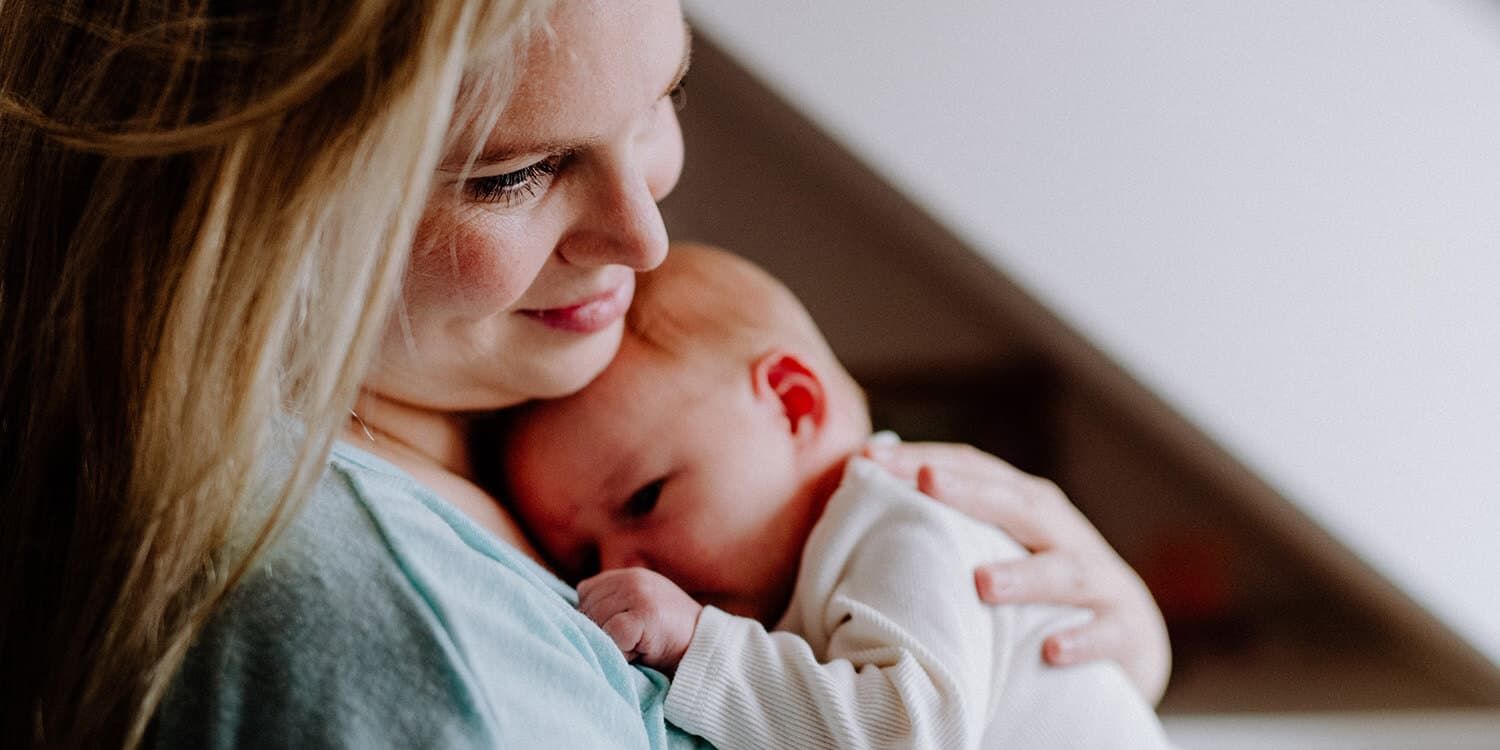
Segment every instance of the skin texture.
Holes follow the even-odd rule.
[[[1057,667],[1104,658],[1118,660],[1143,696],[1153,703],[1161,699],[1170,671],[1170,648],[1160,613],[1143,583],[1051,482],[1025,473],[989,455],[965,446],[918,443],[868,446],[862,452],[895,474],[915,481],[921,491],[977,519],[1005,528],[1034,554],[1024,560],[987,565],[975,571],[976,588],[984,601],[995,603],[1061,602],[1092,609],[1097,615],[1089,623],[1048,637],[1042,656]],[[735,560],[672,554],[718,544],[733,550],[737,523],[705,523],[744,516],[744,510],[728,506],[745,498],[744,487],[727,503],[721,493],[674,495],[675,506],[657,519],[623,519],[609,503],[588,507],[597,485],[589,481],[585,445],[611,456],[611,447],[589,441],[537,443],[545,447],[510,464],[524,475],[538,476],[543,494],[532,496],[524,488],[516,496],[537,528],[547,528],[543,544],[553,550],[576,550],[581,546],[609,550],[600,557],[605,571],[578,584],[582,610],[605,629],[628,657],[669,673],[675,670],[690,642],[702,607],[670,579],[639,565],[655,566],[663,559],[667,576],[704,580],[704,565],[735,565]],[[531,421],[529,428],[582,434],[595,416],[608,419],[617,399],[655,390],[668,401],[684,379],[663,379],[645,371],[629,378],[633,360],[624,361],[571,401],[574,408],[545,409]],[[784,604],[780,589],[767,589],[762,581],[740,579],[741,591],[727,601],[758,603],[761,621],[771,624],[765,614]],[[697,442],[685,442],[671,450],[679,467],[703,455],[691,472],[699,481],[715,472],[723,446],[705,452]],[[791,554],[777,539],[758,548],[760,557]],[[652,554],[663,537],[677,539],[665,555]],[[744,461],[764,458],[747,449]],[[717,423],[733,433],[734,423]],[[765,465],[769,477],[778,467]]]
[[[632,272],[657,265],[668,245],[655,202],[672,190],[682,165],[681,138],[668,92],[676,82],[687,49],[677,0],[563,0],[550,19],[551,31],[538,33],[527,50],[523,82],[483,150],[512,153],[500,163],[476,165],[474,179],[517,172],[561,151],[552,176],[502,202],[480,200],[474,184],[458,184],[456,175],[441,171],[416,237],[398,315],[392,322],[345,433],[345,439],[394,463],[505,541],[536,557],[515,521],[476,483],[469,455],[469,414],[576,391],[604,369],[619,343],[618,325],[584,335],[542,328],[522,311],[568,304],[601,290],[618,288]],[[1103,655],[1128,664],[1141,658],[1139,643],[1165,641],[1155,608],[1133,589],[1104,593],[1095,632],[1115,635],[1081,640],[1073,654]],[[1113,561],[1109,547],[1073,534],[1072,575],[1088,578],[1133,575]],[[1026,570],[1015,570],[1024,590],[1042,600],[1071,601],[1050,576],[1028,583]],[[1057,530],[1074,524],[1069,513],[1049,508],[1034,523]],[[951,455],[962,464],[971,460],[962,447],[948,446],[926,455]],[[1164,675],[1167,660],[1148,654]]]
[[[833,488],[845,456],[858,449],[932,496],[978,519],[1006,528],[1034,554],[1026,560],[983,567],[976,572],[976,587],[986,602],[1064,601],[1096,610],[1094,622],[1048,638],[1043,656],[1056,665],[1099,657],[1082,649],[1114,636],[1165,631],[1147,590],[1053,483],[1024,473],[973,448],[928,444],[868,446],[868,420],[851,380],[828,377],[837,363],[800,352],[792,342],[804,341],[795,299],[768,293],[778,284],[762,274],[741,271],[742,263],[712,249],[683,247],[643,286],[638,326],[670,321],[669,346],[631,329],[618,356],[600,377],[575,396],[534,406],[516,423],[503,456],[516,508],[550,557],[576,578],[603,571],[579,584],[582,610],[608,631],[626,654],[660,670],[673,671],[690,641],[700,611],[692,596],[773,626],[785,606],[805,539]],[[1160,698],[1169,658],[1164,637],[1140,643],[1123,665],[1146,697]],[[735,278],[736,298],[700,294],[708,278]],[[740,312],[740,299],[756,299],[754,313]],[[748,362],[745,352],[776,347]]]
[[[557,37],[541,32],[532,44],[521,83],[466,183],[454,183],[455,174],[442,173],[420,225],[403,294],[404,314],[393,320],[370,387],[384,397],[440,411],[495,409],[533,398],[560,396],[577,390],[607,365],[620,339],[620,322],[590,335],[550,328],[524,312],[565,307],[611,290],[632,290],[634,271],[656,267],[667,253],[667,236],[656,203],[674,187],[683,163],[682,139],[670,93],[680,80],[688,50],[685,26],[675,2],[565,2],[551,20]],[[497,175],[512,174],[540,163],[550,170],[502,196],[480,196]],[[462,150],[444,161],[463,163]],[[591,39],[589,44],[565,43],[578,37]],[[500,162],[486,163],[489,155],[503,156]]]
[[[444,162],[418,230],[400,304],[346,431],[346,438],[395,463],[503,539],[535,555],[513,520],[476,483],[468,455],[469,413],[572,392],[597,375],[614,355],[623,326],[618,322],[588,333],[548,327],[525,311],[568,306],[604,291],[631,292],[635,272],[656,266],[667,252],[667,238],[656,203],[675,186],[683,160],[682,143],[671,94],[684,72],[690,46],[676,0],[571,0],[561,3],[527,48],[525,73],[466,182],[447,169],[464,159],[473,144],[461,144]],[[543,162],[552,172],[519,179]],[[495,185],[521,185],[497,197]]]
[[[830,490],[824,476],[840,462],[817,461],[820,433],[813,419],[800,419],[814,403],[799,395],[792,415],[770,369],[747,361],[742,368],[709,368],[686,363],[627,334],[614,363],[582,392],[529,411],[515,426],[504,457],[515,507],[548,557],[566,574],[576,578],[623,568],[649,568],[671,579],[696,600],[768,623],[779,619],[791,591],[804,542]]]
[[[612,639],[625,657],[670,674],[674,673],[690,644],[703,607],[668,578],[648,569],[635,567],[607,571],[579,583],[580,610],[597,623]]]

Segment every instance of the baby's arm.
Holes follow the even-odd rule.
[[[819,659],[802,637],[786,632],[768,632],[758,622],[709,607],[702,614],[697,633],[667,696],[666,718],[686,731],[706,738],[722,750],[745,750],[780,747],[832,750],[839,748],[975,748],[982,733],[983,707],[968,704],[952,674],[906,649],[882,645],[847,658]]]
[[[628,660],[635,661],[669,674],[675,671],[691,641],[703,607],[670,580],[659,574],[644,568],[626,568],[606,571],[583,581],[577,587],[580,611],[600,626],[612,639]]]
[[[671,674],[692,647],[699,650],[698,662],[716,665],[712,674],[699,674],[673,686],[667,705],[668,718],[682,728],[711,740],[721,750],[776,747],[819,748],[865,747],[942,748],[973,747],[973,739],[965,742],[960,693],[950,675],[929,673],[935,658],[918,658],[904,649],[876,645],[874,651],[863,650],[856,663],[843,659],[821,664],[801,636],[767,632],[758,622],[698,604],[670,580],[648,569],[631,568],[607,571],[578,584],[579,609],[609,634],[626,658]],[[707,697],[727,691],[737,691],[740,699],[724,706]],[[857,626],[841,628],[840,640],[865,640]],[[878,613],[866,612],[861,624]]]
[[[783,625],[804,635],[767,631],[757,623],[706,607],[666,700],[668,720],[723,747],[934,747],[938,748],[1027,747],[1153,748],[1167,744],[1157,719],[1117,666],[1102,663],[1075,669],[1051,669],[1040,662],[1040,641],[1063,620],[1085,616],[1080,610],[1038,606],[987,607],[976,600],[970,574],[975,560],[988,559],[1008,548],[1018,556],[1025,551],[997,533],[915,495],[903,500],[903,489],[860,465],[846,481],[846,487],[871,489],[852,503],[833,503],[810,543],[792,610]]]
[[[699,606],[663,577],[640,569],[612,571],[580,584],[581,609],[608,631],[627,656],[676,675],[665,706],[668,720],[726,750],[769,747],[834,748],[844,747],[973,748],[986,738],[1017,748],[1040,746],[1147,748],[1166,745],[1154,715],[1117,667],[1103,663],[1068,669],[1047,668],[1040,661],[1040,641],[1064,619],[1081,617],[1081,611],[1031,605],[990,608],[976,601],[969,575],[974,559],[995,555],[999,537],[988,530],[976,542],[971,523],[924,499],[906,503],[871,500],[838,521],[845,531],[826,544],[828,581],[809,586],[799,583],[800,628],[808,637],[766,630],[757,622]]]
[[[926,674],[923,665],[902,649],[881,649],[882,654],[865,654],[867,664],[857,672],[849,660],[820,663],[802,638],[788,633],[769,633],[756,621],[699,605],[667,578],[641,567],[608,571],[579,583],[579,609],[604,629],[628,659],[672,674],[691,647],[707,652],[699,661],[716,664],[711,686],[699,684],[703,676],[673,686],[667,708],[669,719],[691,732],[706,737],[722,750],[776,747],[819,748],[862,747],[948,748],[973,745],[967,742],[955,743],[950,722],[928,715],[923,706],[939,712],[952,708],[958,696],[946,676]],[[739,691],[738,705],[721,706],[705,698],[727,690]],[[813,719],[802,715],[810,709],[821,715]],[[680,710],[676,706],[708,703]]]

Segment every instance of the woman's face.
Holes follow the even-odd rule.
[[[465,180],[459,174],[472,142],[445,157],[417,233],[400,304],[388,328],[368,389],[410,405],[444,411],[491,409],[577,391],[604,368],[619,346],[623,316],[634,290],[634,272],[655,267],[667,252],[667,237],[656,203],[674,187],[682,166],[683,147],[673,100],[688,58],[688,36],[677,0],[564,0],[550,17],[550,28],[533,35],[521,80]]]

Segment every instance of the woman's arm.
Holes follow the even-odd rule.
[[[968,446],[936,443],[871,444],[865,454],[898,476],[916,480],[920,490],[974,518],[1001,528],[1035,554],[1026,558],[984,565],[975,570],[975,585],[982,600],[993,603],[1037,602],[1076,605],[1093,610],[1095,617],[1089,623],[1055,633],[1044,642],[1043,655],[1049,663],[1062,666],[1104,658],[1119,663],[1144,696],[1153,704],[1162,698],[1170,670],[1170,647],[1163,618],[1145,585],[1053,483],[1025,473],[988,454]]]

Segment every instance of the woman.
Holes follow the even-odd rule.
[[[513,521],[473,479],[466,451],[469,415],[578,389],[612,357],[635,270],[653,267],[668,249],[655,202],[673,187],[683,156],[671,96],[684,69],[688,43],[676,0],[489,0],[253,3],[245,12],[217,3],[110,8],[5,0],[0,23],[0,488],[7,501],[0,530],[0,656],[8,678],[0,710],[0,745],[224,744],[661,746],[686,741],[660,719],[661,676],[627,666],[606,638],[569,607],[571,591],[534,562]],[[1158,697],[1166,675],[1165,632],[1144,588],[1053,488],[963,447],[909,446],[885,459],[941,499],[1006,528],[1039,553],[1022,565],[978,573],[980,593],[991,600],[1049,599],[1095,607],[1095,624],[1048,643],[1052,661],[1117,657],[1149,696]]]

